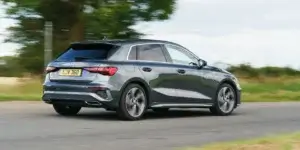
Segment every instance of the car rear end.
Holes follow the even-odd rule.
[[[45,71],[46,73],[45,81],[43,86],[44,90],[42,98],[44,102],[51,104],[64,104],[70,106],[93,107],[112,107],[118,103],[114,100],[118,99],[120,87],[119,79],[121,75],[122,65],[120,62],[112,60],[120,48],[120,46],[106,43],[98,43],[90,44],[77,43],[71,45],[68,49],[49,64]]]

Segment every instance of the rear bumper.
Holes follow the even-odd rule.
[[[75,85],[61,84],[47,83],[49,84],[44,84],[44,90],[43,94],[42,99],[45,103],[51,104],[62,103],[71,106],[75,105],[83,107],[95,107],[110,108],[114,108],[118,106],[119,94],[119,92],[115,90],[110,89],[106,86],[100,85]]]
[[[103,107],[113,101],[113,99],[109,91],[106,91],[106,92],[108,96],[107,98],[104,98],[95,93],[79,92],[69,92],[51,91],[44,91],[43,98],[42,96],[43,101],[49,104],[60,103],[64,103],[68,105],[79,105],[83,107]]]

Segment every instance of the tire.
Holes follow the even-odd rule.
[[[152,110],[157,113],[167,113],[169,110],[169,108],[153,108]]]
[[[215,98],[215,102],[213,107],[210,108],[210,112],[215,115],[222,116],[226,116],[231,115],[235,108],[237,100],[236,93],[236,92],[232,86],[224,83],[218,88],[217,93]],[[224,94],[224,90],[225,92],[225,94]],[[225,105],[226,102],[226,107]]]
[[[129,84],[124,90],[122,93],[122,95],[119,103],[119,107],[117,111],[119,117],[123,120],[127,120],[131,121],[143,119],[142,118],[147,109],[148,100],[146,94],[145,90],[139,85],[137,84]]]
[[[53,104],[54,110],[59,114],[65,116],[72,116],[78,114],[78,113],[81,109],[81,107],[70,106],[59,104]]]

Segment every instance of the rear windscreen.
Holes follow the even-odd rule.
[[[74,44],[68,48],[68,50],[61,54],[56,60],[59,61],[72,61],[99,60],[105,60],[109,59],[109,57],[113,55],[113,54],[117,48],[118,47],[114,45],[104,44]]]

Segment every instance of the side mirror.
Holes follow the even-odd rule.
[[[207,66],[207,62],[204,60],[200,59],[198,60],[199,68],[205,67],[203,66]]]

